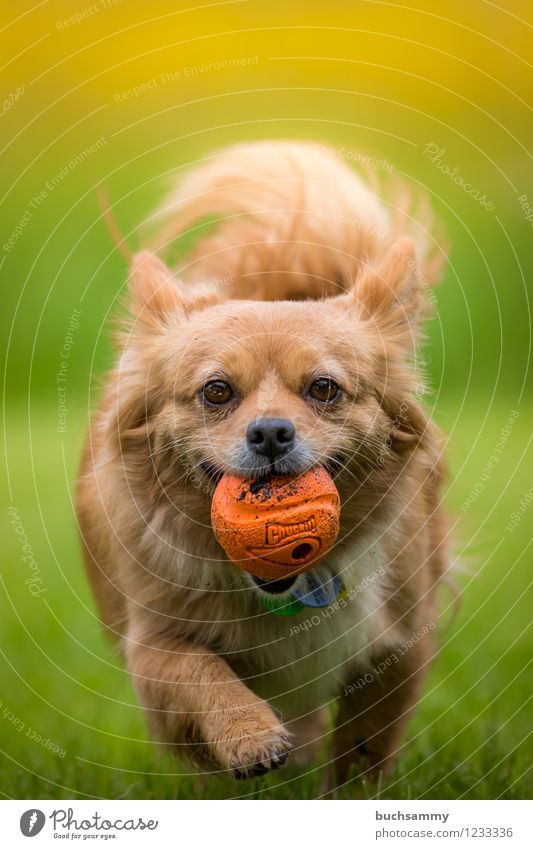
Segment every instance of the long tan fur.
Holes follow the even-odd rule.
[[[354,762],[375,772],[392,768],[406,722],[435,649],[436,590],[449,565],[441,503],[444,468],[440,438],[423,405],[423,377],[417,363],[418,323],[430,306],[429,288],[439,264],[439,251],[432,243],[430,212],[415,223],[408,204],[392,191],[380,199],[334,150],[293,142],[264,142],[229,148],[198,164],[147,222],[147,250],[133,258],[129,286],[130,316],[118,341],[117,359],[86,443],[76,501],[87,566],[104,624],[122,650],[153,735],[179,753],[199,755],[213,767],[243,778],[281,765],[293,748],[297,759],[315,758],[323,742],[328,714],[338,704],[329,782],[345,782]],[[335,608],[310,620],[308,611],[286,620],[267,612],[251,579],[228,561],[209,527],[213,469],[239,473],[247,425],[261,416],[291,418],[299,435],[296,455],[301,470],[319,463],[334,464],[342,505],[339,541],[323,568],[340,574],[347,592]],[[321,373],[333,378],[343,388],[337,404],[317,411],[305,389]],[[214,375],[231,383],[235,398],[225,411],[214,411],[202,402],[202,386]],[[173,272],[161,260],[175,254]]]

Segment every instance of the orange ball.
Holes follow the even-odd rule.
[[[230,559],[240,568],[263,580],[279,580],[296,575],[313,567],[329,552],[337,537],[339,529],[340,498],[332,478],[322,467],[315,467],[298,477],[273,477],[266,481],[256,481],[225,474],[219,482],[212,499],[211,520],[215,536]]]

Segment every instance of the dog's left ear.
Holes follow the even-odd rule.
[[[401,237],[391,247],[377,266],[367,268],[361,273],[348,296],[360,319],[371,326],[380,337],[381,343],[385,349],[386,367],[381,377],[382,383],[376,387],[376,395],[381,406],[389,416],[392,422],[390,436],[392,450],[400,454],[411,451],[415,446],[425,441],[429,420],[422,406],[410,391],[406,392],[404,387],[410,383],[410,374],[405,361],[415,346],[419,333],[419,321],[425,305],[423,278],[416,264],[414,242],[408,237]],[[391,344],[397,350],[389,357],[386,352]]]
[[[350,295],[361,318],[373,322],[386,339],[412,348],[416,339],[418,322],[423,302],[422,284],[417,280],[414,242],[408,237],[402,237],[393,244],[376,268],[366,268],[356,281]]]

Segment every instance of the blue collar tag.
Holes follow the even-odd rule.
[[[310,572],[303,574],[302,586],[297,586],[293,592],[294,597],[302,604],[307,607],[314,608],[324,608],[334,603],[338,596],[341,590],[341,584],[338,575],[333,575],[322,582]]]

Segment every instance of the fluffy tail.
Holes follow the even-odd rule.
[[[415,221],[413,198],[402,182],[391,178],[385,192],[366,181],[350,167],[340,151],[316,144],[278,141],[249,143],[227,148],[206,159],[181,181],[151,219],[149,245],[178,270],[185,282],[214,281],[225,286],[230,297],[268,300],[318,298],[340,293],[350,287],[365,264],[378,262],[399,234],[409,234],[415,239],[420,269],[430,283],[434,281],[444,257],[436,247],[432,234],[434,223],[429,204],[423,202],[416,214],[420,224]]]

